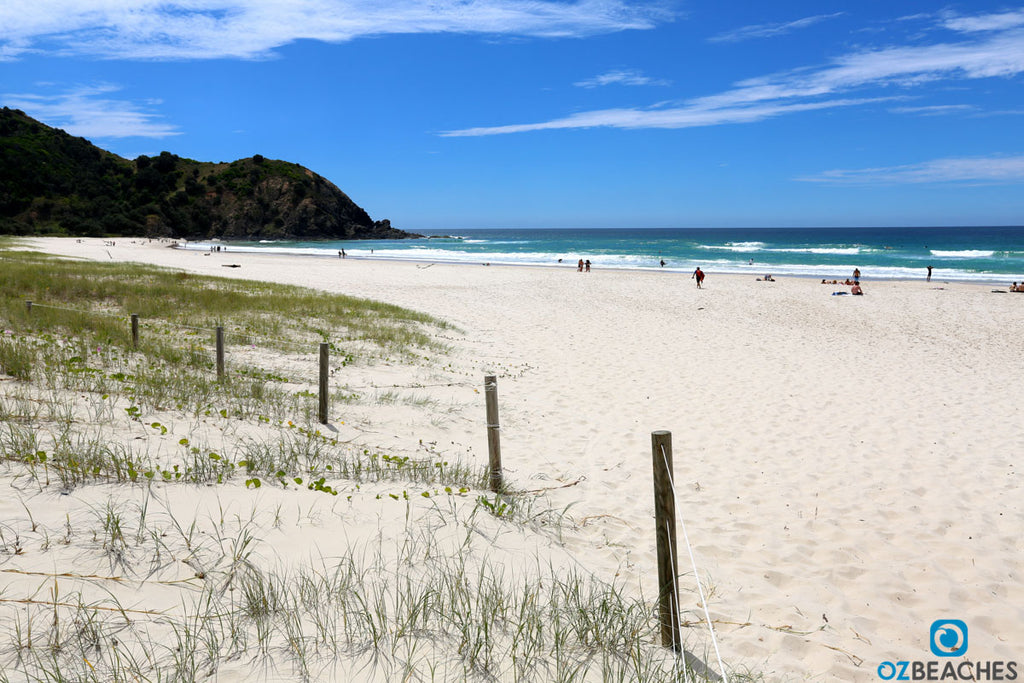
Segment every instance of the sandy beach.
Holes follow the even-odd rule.
[[[1024,543],[1021,539],[1024,429],[1024,294],[992,293],[993,286],[921,281],[880,282],[863,273],[864,297],[831,295],[846,288],[795,278],[766,282],[709,272],[702,290],[684,275],[652,272],[456,265],[185,251],[146,241],[33,239],[26,243],[39,251],[96,260],[140,262],[215,276],[273,281],[379,300],[429,313],[453,324],[448,363],[466,379],[444,396],[445,419],[421,421],[396,412],[373,425],[376,445],[414,449],[417,442],[435,443],[439,452],[458,450],[484,462],[487,454],[482,387],[484,374],[498,375],[503,463],[511,486],[527,490],[545,488],[552,507],[565,508],[574,528],[557,551],[633,593],[656,593],[650,433],[668,429],[673,435],[678,511],[696,555],[727,670],[762,673],[767,681],[872,681],[882,661],[930,660],[929,627],[937,618],[961,619],[970,627],[970,660],[1024,660]],[[366,381],[401,383],[391,367],[362,369]],[[695,622],[704,616],[695,597],[682,607]],[[688,556],[683,548],[684,585],[694,586]],[[709,645],[704,627],[695,624],[692,642]]]

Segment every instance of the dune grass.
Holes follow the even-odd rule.
[[[202,276],[150,266],[66,260],[34,252],[0,250],[0,318],[25,330],[68,330],[126,349],[131,342],[127,319],[137,313],[146,325],[156,325],[157,334],[181,334],[177,326],[212,329],[218,325],[227,326],[228,338],[236,343],[283,343],[357,342],[387,353],[403,353],[415,349],[444,350],[430,332],[451,329],[449,324],[431,316],[377,301],[269,283]],[[39,304],[29,315],[25,301]],[[85,310],[87,315],[52,307]],[[147,345],[154,335],[143,335]]]
[[[291,569],[260,566],[258,534],[264,523],[256,512],[249,518],[185,526],[165,512],[107,500],[85,522],[64,532],[69,539],[87,539],[93,553],[108,558],[111,572],[147,575],[146,582],[180,586],[180,600],[151,609],[131,603],[131,592],[104,576],[76,582],[74,576],[44,578],[46,594],[22,603],[0,651],[0,680],[67,680],[86,681],[203,680],[228,670],[273,668],[282,679],[297,680],[586,681],[590,680],[655,682],[696,680],[678,657],[649,645],[654,636],[649,605],[580,570],[543,566],[521,571],[486,556],[470,532],[454,545],[439,540],[442,528],[408,527],[390,547],[352,547],[339,556]],[[173,557],[187,557],[191,577],[172,578]],[[471,518],[449,523],[476,526]],[[112,584],[105,590],[93,590],[97,583]]]
[[[376,355],[414,357],[418,351],[445,352],[431,336],[447,324],[397,307],[289,287],[198,277],[153,268],[61,261],[29,253],[0,252],[0,483],[25,509],[0,524],[0,681],[148,681],[216,679],[220,674],[293,680],[524,681],[705,681],[671,653],[657,646],[655,605],[576,565],[501,553],[501,535],[539,536],[558,550],[566,519],[535,496],[488,493],[487,471],[423,446],[412,455],[342,442],[316,422],[315,396],[285,373],[291,347],[328,338],[345,346],[343,358],[370,363]],[[369,506],[381,516],[379,536],[296,561],[274,547],[288,540],[284,528],[344,528],[350,515]],[[201,329],[215,323],[258,337],[273,351],[219,379],[213,371],[209,339]],[[430,413],[439,407],[427,396],[387,390],[367,394],[367,405],[384,410],[397,403]],[[250,495],[252,511],[203,515],[180,510],[222,493],[233,500]],[[148,324],[140,348],[132,348],[127,314],[139,313]],[[153,604],[138,602],[139,588],[151,591]],[[53,571],[28,570],[24,558]],[[41,304],[28,312],[25,299]]]

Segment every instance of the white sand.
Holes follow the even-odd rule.
[[[710,272],[702,291],[685,277],[668,273],[483,266],[265,256],[228,252],[211,255],[142,243],[45,239],[31,241],[39,250],[94,259],[144,262],[218,276],[277,281],[387,301],[436,315],[457,325],[451,360],[478,386],[486,372],[498,373],[504,465],[513,486],[528,489],[580,482],[549,494],[583,529],[569,538],[567,549],[595,573],[651,596],[656,590],[650,432],[665,428],[673,433],[679,511],[711,593],[710,608],[718,627],[722,656],[733,670],[763,672],[768,680],[878,680],[876,669],[883,660],[929,660],[929,625],[938,618],[962,618],[970,629],[971,660],[1024,660],[1024,543],[1021,539],[1024,429],[1024,294],[992,294],[992,287],[939,282],[873,282],[865,272],[865,297],[830,296],[838,288],[796,278],[767,283]],[[487,456],[482,397],[462,389],[438,424],[380,424],[380,443],[422,438]],[[679,556],[692,587],[687,554]],[[695,598],[683,608],[701,615]]]

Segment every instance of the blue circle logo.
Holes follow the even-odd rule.
[[[930,631],[930,646],[932,654],[942,657],[954,657],[966,654],[968,646],[968,630],[964,621],[956,619],[940,619],[932,623]]]

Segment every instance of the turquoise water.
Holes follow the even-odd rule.
[[[827,228],[669,229],[542,229],[460,230],[447,234],[435,230],[430,238],[397,241],[385,240],[366,241],[226,243],[228,250],[284,253],[336,258],[341,248],[351,258],[574,267],[578,259],[590,259],[595,269],[661,269],[660,260],[667,262],[663,270],[689,273],[698,266],[710,273],[729,273],[791,275],[821,278],[846,278],[858,267],[864,279],[923,279],[928,265],[934,266],[933,278],[1003,284],[1024,280],[1024,227],[966,227],[962,228]],[[192,249],[209,249],[209,241],[189,244]]]

